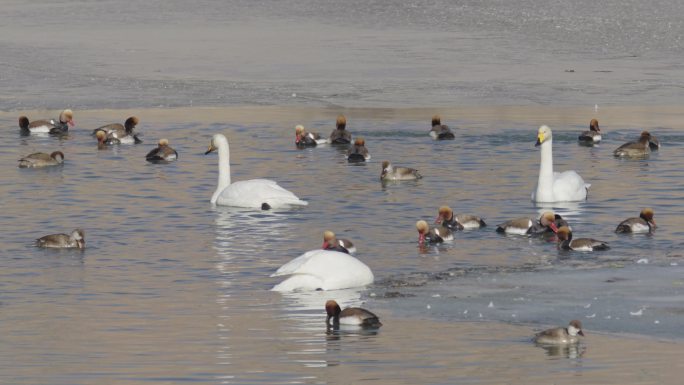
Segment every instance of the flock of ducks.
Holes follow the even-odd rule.
[[[355,248],[351,241],[337,238],[332,231],[324,231],[322,249],[311,250],[281,266],[271,277],[288,276],[285,280],[273,287],[273,291],[333,290],[365,286],[374,282],[374,275],[368,266],[353,256]],[[210,200],[211,204],[265,210],[307,205],[308,203],[272,180],[256,179],[237,181],[231,181],[230,150],[228,139],[222,134],[214,134],[205,154],[218,152],[218,176],[217,187]],[[582,201],[586,199],[589,186],[576,171],[553,172],[552,130],[544,125],[538,129],[536,146],[540,147],[541,156],[538,183],[531,195],[532,201],[544,203]],[[526,217],[509,220],[496,226],[496,231],[505,234],[550,236],[558,242],[558,249],[584,251],[605,250],[609,248],[608,243],[590,238],[573,239],[571,226],[559,215],[547,210],[538,220]],[[419,245],[423,246],[453,240],[453,232],[481,228],[487,226],[483,219],[475,215],[457,214],[448,206],[441,206],[435,221],[436,227],[431,227],[427,221],[419,220],[416,224]],[[352,141],[352,134],[346,130],[347,119],[341,115],[336,119],[336,127],[326,139],[317,133],[309,132],[301,125],[295,126],[295,146],[299,148],[313,147],[325,144],[348,146],[347,157],[348,162],[365,162],[371,158],[362,137]],[[344,325],[378,328],[382,325],[376,315],[362,308],[349,308],[342,310],[334,300],[325,303],[327,326],[335,328]],[[113,145],[143,143],[134,129],[139,123],[138,117],[130,117],[122,124],[109,124],[92,130],[100,149]],[[67,109],[61,112],[57,120],[40,120],[31,122],[25,115],[18,119],[22,134],[43,133],[63,136],[74,123],[72,111]],[[576,343],[583,334],[581,323],[574,319],[568,326],[546,330],[536,335],[533,340],[541,344],[559,344]],[[85,232],[77,228],[70,234],[57,234],[47,235],[36,240],[36,246],[46,248],[85,248]],[[655,137],[644,131],[638,141],[626,143],[614,151],[615,157],[642,157],[661,146]],[[639,217],[629,218],[617,225],[616,232],[648,233],[656,228],[653,209],[647,208],[642,210]],[[30,168],[57,166],[64,162],[64,154],[58,150],[49,154],[36,152],[19,159],[19,167]],[[395,167],[388,161],[383,161],[380,179],[384,181],[416,180],[423,177],[415,168]],[[166,139],[160,139],[157,147],[147,154],[146,161],[164,163],[178,160],[178,155]],[[600,142],[602,138],[597,119],[591,119],[589,130],[582,133],[577,139],[581,144],[592,145]],[[435,140],[456,139],[453,133],[435,114],[429,134]]]

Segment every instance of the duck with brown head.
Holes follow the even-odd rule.
[[[166,139],[160,139],[158,143],[158,147],[150,151],[146,156],[146,160],[153,163],[168,163],[174,161],[178,159],[178,153],[173,148],[169,146],[169,141]]]
[[[443,206],[439,208],[438,215],[435,222],[453,231],[457,231],[467,229],[474,229],[486,226],[486,223],[481,218],[477,216],[464,214],[454,215],[453,210],[448,206]]]
[[[295,128],[296,135],[295,140],[295,144],[297,148],[316,147],[317,145],[327,143],[327,139],[322,139],[318,133],[315,133],[306,131],[303,125],[297,125]]]
[[[50,119],[43,119],[30,122],[26,116],[19,116],[19,126],[23,134],[24,133],[48,133],[54,135],[62,135],[67,133],[70,126],[74,126],[75,124],[73,120],[73,112],[69,109],[65,109],[59,115],[58,120]]]
[[[99,127],[93,130],[93,135],[97,135],[98,132],[104,131],[108,138],[115,139],[118,141],[111,141],[112,143],[133,144],[138,144],[143,142],[134,131],[139,122],[139,118],[132,116],[127,119],[123,125],[119,123],[113,123]]]
[[[377,315],[363,308],[354,307],[346,308],[343,311],[335,300],[328,300],[325,305],[327,315],[326,320],[327,327],[336,329],[341,326],[350,326],[362,328],[380,328],[382,325]]]
[[[322,249],[327,250],[332,250],[341,252],[349,254],[355,254],[356,250],[354,245],[350,240],[341,238],[337,238],[335,234],[331,231],[328,230],[324,231]]]
[[[496,231],[500,233],[520,235],[539,235],[557,232],[556,224],[557,220],[556,215],[550,211],[545,211],[540,217],[538,221],[534,221],[533,219],[526,217],[516,218],[497,225]]]
[[[573,239],[571,230],[566,226],[562,226],[556,233],[558,240],[558,248],[562,250],[585,251],[602,251],[607,250],[610,248],[606,242],[590,238],[585,238]]]
[[[654,220],[654,212],[652,208],[644,208],[640,213],[639,217],[635,217],[629,218],[621,222],[617,227],[615,231],[618,233],[652,233],[656,228],[656,224]]]
[[[533,338],[534,343],[545,345],[546,344],[554,345],[571,344],[577,344],[580,340],[579,336],[584,337],[581,321],[577,320],[572,320],[567,327],[559,327],[545,330],[536,334]]]
[[[435,140],[450,140],[455,139],[455,136],[448,126],[441,124],[441,117],[438,115],[434,115],[432,119],[432,127],[429,134]]]
[[[395,167],[388,161],[382,161],[382,168],[381,175],[380,177],[381,181],[395,181],[410,180],[414,180],[422,178],[422,176],[416,169],[405,167]]]
[[[85,249],[85,244],[84,231],[81,229],[76,229],[70,234],[53,234],[44,236],[36,240],[36,246],[43,248],[70,248]]]
[[[350,132],[346,130],[347,121],[344,115],[338,115],[336,122],[336,129],[331,132],[329,139],[329,143],[334,144],[350,144],[352,140],[352,136]]]
[[[418,232],[419,236],[418,242],[420,246],[424,246],[432,244],[439,244],[445,241],[449,241],[453,240],[453,235],[452,231],[447,228],[442,226],[433,228],[430,227],[428,223],[424,220],[420,220],[416,222],[416,228]]]
[[[365,140],[362,138],[357,138],[354,143],[352,147],[348,149],[347,154],[347,158],[348,162],[353,163],[364,162],[371,159],[371,157],[365,145]]]
[[[590,126],[588,131],[585,131],[580,134],[578,138],[580,144],[588,145],[590,146],[594,144],[598,144],[602,139],[601,132],[599,126],[598,120],[593,118],[590,122]]]
[[[64,154],[60,151],[55,151],[50,154],[44,153],[33,153],[19,159],[19,168],[39,168],[44,167],[55,166],[63,164],[64,158]]]
[[[615,157],[630,157],[641,158],[645,157],[649,155],[651,151],[650,143],[652,138],[651,134],[647,131],[643,131],[637,141],[629,142],[624,144],[619,147],[613,152]]]

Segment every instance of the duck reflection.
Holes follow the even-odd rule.
[[[584,354],[586,350],[586,346],[579,344],[554,345],[546,344],[538,344],[537,342],[536,346],[544,350],[547,356],[552,357],[557,357],[573,359],[581,358]]]

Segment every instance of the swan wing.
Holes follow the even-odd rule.
[[[277,291],[287,289],[291,290],[302,289],[314,289],[333,290],[367,285],[373,282],[374,277],[369,267],[357,259],[345,253],[326,250],[312,250],[287,263],[277,270],[274,276],[292,274],[294,275],[272,289]],[[301,283],[303,287],[293,287]]]
[[[282,282],[274,286],[271,290],[279,292],[289,292],[299,290],[316,290],[322,288],[323,282],[318,277],[307,275],[301,275],[293,275]]]
[[[239,181],[231,184],[222,191],[217,200],[218,205],[225,205],[243,207],[261,207],[263,203],[267,203],[274,208],[292,205],[307,205],[308,203],[300,199],[293,193],[285,189],[272,180],[264,179],[250,179],[252,180]]]
[[[297,257],[283,265],[274,273],[270,276],[272,277],[292,274],[296,273],[299,268],[303,265],[311,258],[316,255],[320,251],[324,250],[313,250],[305,253]]]
[[[587,196],[587,190],[590,186],[590,184],[586,184],[581,176],[573,170],[569,170],[561,173],[554,173],[553,193],[554,195],[555,201],[578,201],[585,200]]]

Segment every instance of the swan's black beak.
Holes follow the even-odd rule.
[[[216,150],[216,148],[210,145],[208,148],[208,149],[204,154],[206,155]]]
[[[535,147],[540,146],[541,144],[541,140],[540,142],[539,137],[536,142]]]

